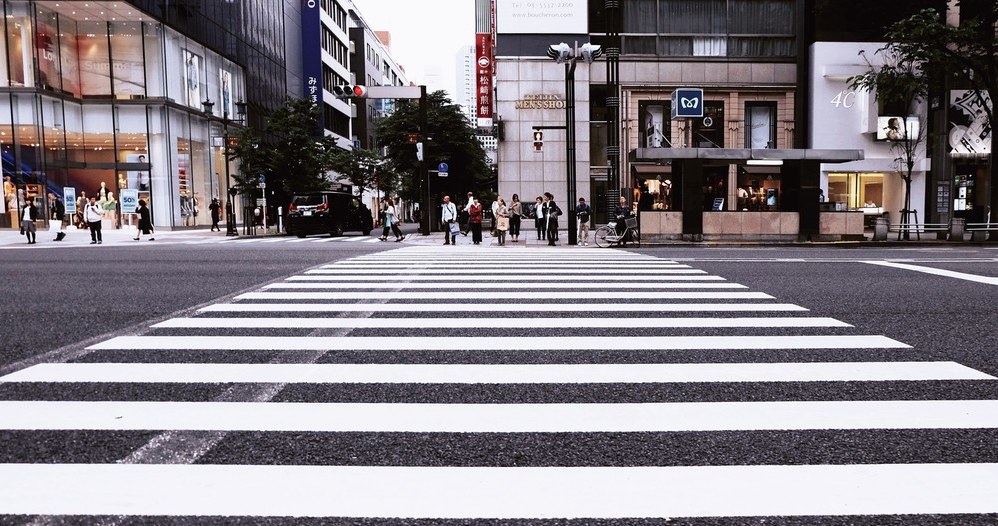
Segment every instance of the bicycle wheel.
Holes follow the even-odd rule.
[[[614,244],[613,237],[616,235],[614,231],[608,227],[604,226],[597,229],[594,234],[594,241],[597,246],[601,248],[605,248]]]

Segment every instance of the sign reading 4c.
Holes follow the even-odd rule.
[[[671,118],[703,118],[704,99],[703,90],[694,88],[681,88],[676,90],[672,93],[671,112]]]

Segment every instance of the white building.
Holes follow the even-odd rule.
[[[455,81],[454,102],[461,106],[463,112],[472,124],[476,122],[476,103],[475,49],[473,45],[461,46],[455,57]]]

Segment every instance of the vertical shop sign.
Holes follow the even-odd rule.
[[[492,74],[493,70],[492,51],[492,37],[490,33],[477,33],[476,38],[476,76],[477,124],[479,128],[491,128],[493,112],[492,100]]]
[[[322,108],[323,100],[323,84],[321,50],[321,29],[319,0],[302,0],[302,46],[304,89],[303,97]],[[320,112],[316,133],[321,134],[325,128],[324,119],[324,112]]]
[[[64,209],[66,214],[72,215],[77,213],[76,200],[77,200],[75,187],[64,187],[63,197],[64,203]]]

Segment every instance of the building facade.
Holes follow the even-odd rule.
[[[872,94],[848,89],[848,78],[879,65],[884,27],[929,6],[951,14],[955,6],[939,1],[890,2],[890,6],[819,0],[627,0],[620,2],[588,1],[588,9],[533,6],[510,0],[496,0],[496,117],[503,124],[499,152],[499,190],[502,195],[518,194],[529,199],[548,190],[561,199],[568,191],[566,111],[575,104],[575,194],[594,204],[596,222],[605,222],[618,192],[641,213],[642,232],[665,238],[812,239],[858,239],[876,216],[898,222],[905,205],[897,151],[888,135],[904,120],[911,135],[933,127],[957,138],[942,147],[930,137],[916,150],[909,208],[909,221],[943,221],[981,209],[988,192],[982,183],[990,154],[987,127],[964,89],[936,96],[935,113],[925,106],[907,109],[887,108]],[[566,66],[548,58],[547,47],[563,42],[572,47],[590,42],[601,45],[616,61],[575,62],[575,96],[567,101]],[[688,118],[675,95],[681,89],[703,90],[700,111]]]
[[[260,1],[179,3],[142,2],[67,2],[3,0],[5,38],[0,43],[0,136],[5,184],[2,225],[16,227],[18,211],[31,199],[50,217],[54,199],[63,200],[70,209],[82,195],[98,197],[109,228],[130,224],[134,202],[141,198],[149,203],[155,227],[164,229],[210,225],[207,207],[212,198],[225,199],[230,184],[225,175],[239,169],[225,160],[223,144],[228,133],[259,118],[260,112],[283,100],[294,77],[285,65],[285,9],[298,9],[294,3]]]

